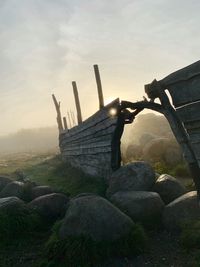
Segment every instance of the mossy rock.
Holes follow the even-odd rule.
[[[45,254],[46,258],[40,263],[39,267],[54,267],[58,266],[62,267],[66,266],[71,267],[92,267],[109,259],[112,257],[131,257],[135,255],[141,254],[145,249],[146,243],[147,238],[142,227],[139,225],[134,224],[127,235],[117,240],[113,241],[105,241],[97,242],[91,239],[92,238],[87,236],[81,235],[76,237],[72,236],[61,240],[59,237],[59,230],[62,222],[60,222],[55,224],[52,235],[46,244],[45,250]]]

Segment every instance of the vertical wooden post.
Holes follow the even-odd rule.
[[[100,75],[98,65],[94,65],[94,69],[96,80],[98,93],[99,103],[99,109],[102,109],[104,106],[104,101],[102,87]]]
[[[66,117],[63,117],[63,122],[65,131],[66,130],[68,130],[67,122]]]
[[[63,129],[62,119],[61,115],[60,106],[60,101],[59,104],[54,94],[52,94],[53,101],[56,109],[57,115],[57,122],[59,131],[60,133]]]
[[[69,128],[72,128],[72,126],[70,114],[68,111],[67,113],[69,125]]]
[[[77,112],[77,118],[78,124],[81,124],[82,122],[82,117],[80,104],[78,92],[77,86],[75,81],[72,81],[73,92],[74,94],[75,101]]]

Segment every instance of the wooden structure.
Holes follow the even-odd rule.
[[[166,117],[176,138],[182,149],[185,160],[187,161],[199,195],[200,197],[200,61],[192,64],[171,74],[159,81],[155,80],[150,84],[145,85],[145,91],[147,94],[150,101],[144,101],[133,103],[125,101],[121,103],[122,108],[129,108],[133,109],[144,108],[152,109],[161,113]],[[172,100],[172,104],[166,92],[168,91]],[[159,99],[160,103],[154,103],[155,99]]]
[[[94,67],[99,99],[99,111],[83,122],[79,120],[79,125],[68,130],[65,123],[65,131],[63,129],[60,111],[60,106],[53,96],[57,112],[57,117],[59,132],[60,148],[63,158],[71,162],[71,164],[79,167],[88,173],[105,177],[109,176],[112,171],[120,167],[121,156],[120,155],[120,140],[123,133],[124,125],[133,121],[134,117],[145,108],[153,110],[163,114],[167,119],[175,136],[183,151],[184,156],[189,165],[199,196],[200,194],[200,61],[195,63],[173,73],[159,81],[155,80],[152,83],[145,85],[145,91],[149,99],[148,101],[145,97],[143,101],[133,103],[126,101],[120,101],[117,99],[105,107],[104,105],[102,89],[98,67],[96,64]],[[116,114],[113,118],[108,111],[112,108],[116,109]],[[171,103],[166,90],[170,94],[172,101]],[[131,114],[127,109],[131,109],[135,111]],[[158,99],[160,103],[156,103],[154,99]],[[77,113],[80,113],[78,106]]]

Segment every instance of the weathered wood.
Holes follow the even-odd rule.
[[[72,128],[68,134],[73,135],[86,130],[95,126],[99,123],[103,121],[108,119],[108,118],[112,120],[112,122],[115,118],[111,117],[110,112],[109,114],[110,109],[115,108],[117,109],[119,105],[119,98],[117,98],[109,104],[107,105],[99,111],[94,114],[87,119],[80,125]]]
[[[59,132],[63,131],[62,116],[61,117],[60,105],[60,101],[59,104],[54,94],[52,94],[52,98],[56,109],[57,115],[57,121]]]
[[[66,130],[68,130],[67,122],[66,117],[63,117],[63,122],[65,131]]]
[[[81,124],[82,122],[82,117],[80,104],[78,92],[77,86],[75,81],[72,81],[72,85],[74,94],[75,101],[77,113],[77,118],[78,124]]]
[[[200,61],[198,61],[194,63],[169,75],[163,79],[156,83],[154,81],[150,84],[145,85],[145,92],[148,94],[149,98],[154,99],[158,97],[159,97],[159,93],[155,85],[159,83],[162,90],[164,90],[168,89],[172,97],[172,100],[175,107],[179,107],[186,104],[200,100]]]
[[[69,161],[72,165],[80,168],[86,172],[90,174],[106,177],[110,176],[111,170],[111,157],[112,151],[111,144],[113,136],[113,132],[115,131],[117,122],[117,117],[112,117],[109,112],[112,107],[118,109],[119,105],[119,99],[116,100],[104,107],[79,125],[74,127],[67,131],[62,131],[59,136],[59,144],[61,152],[63,159]]]
[[[98,65],[94,65],[94,69],[95,75],[97,86],[98,93],[99,103],[99,109],[102,109],[104,106],[104,102],[103,93],[101,81],[99,70]]]
[[[191,103],[180,108],[176,109],[176,111],[180,119],[185,123],[192,122],[200,120],[200,102],[194,102],[196,103]]]

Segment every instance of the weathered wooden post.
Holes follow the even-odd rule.
[[[65,131],[66,130],[68,130],[67,122],[66,117],[63,117],[63,122]]]
[[[95,75],[97,86],[98,93],[99,103],[99,109],[102,109],[104,106],[104,101],[102,87],[100,75],[98,65],[94,65],[94,69]]]
[[[60,133],[63,129],[62,118],[60,108],[60,101],[59,104],[54,94],[52,94],[53,101],[56,109],[57,115],[57,122],[59,131]]]
[[[70,115],[69,110],[67,113],[69,125],[69,128],[72,128],[71,118]]]
[[[78,92],[77,86],[75,81],[72,81],[73,92],[74,94],[75,101],[77,112],[77,118],[78,124],[81,124],[82,122],[82,117],[80,104]]]

